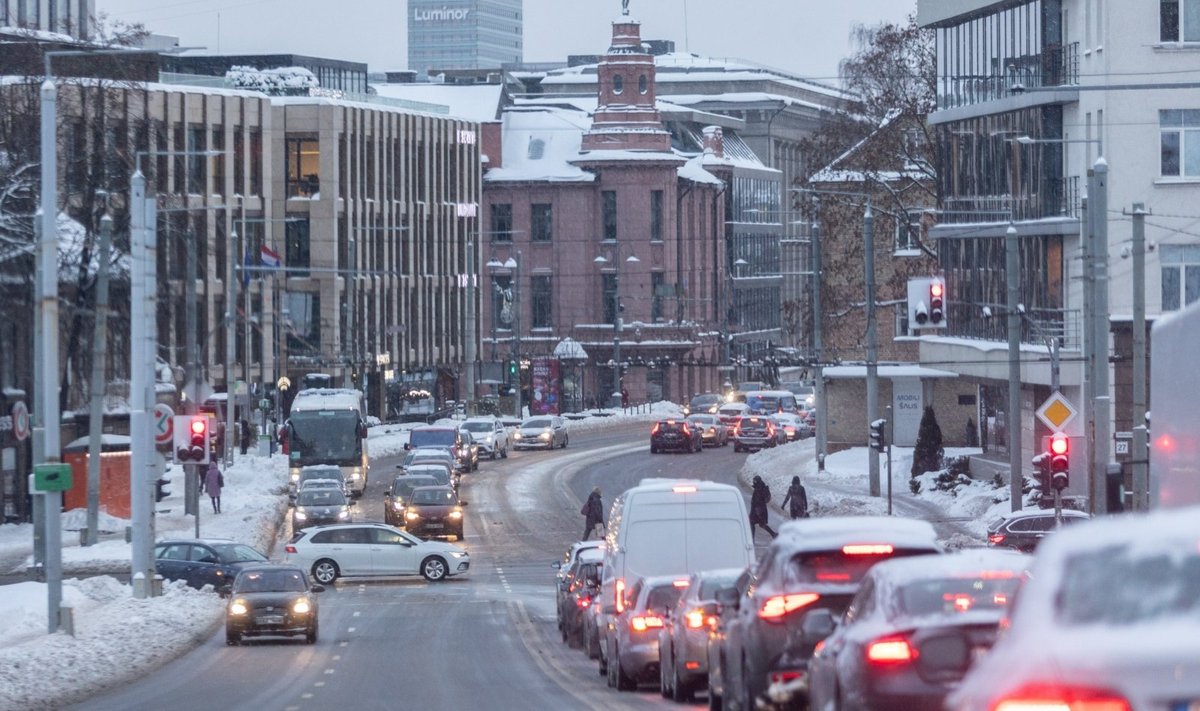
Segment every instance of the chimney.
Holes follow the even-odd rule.
[[[723,132],[721,127],[717,126],[708,126],[703,129],[703,146],[705,155],[711,155],[719,159],[724,158],[723,141]]]

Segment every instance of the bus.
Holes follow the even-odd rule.
[[[360,391],[349,389],[312,388],[299,391],[293,401],[288,419],[282,428],[288,452],[290,476],[293,481],[298,480],[301,467],[313,465],[336,465],[341,469],[345,480],[354,496],[361,496],[367,485],[369,470],[364,394]]]

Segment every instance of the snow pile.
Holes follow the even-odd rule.
[[[47,622],[47,592],[45,583],[24,582],[5,586],[0,597],[0,646],[9,647],[32,638],[45,635]],[[74,608],[77,618],[88,613],[98,606],[131,595],[129,588],[112,577],[101,576],[89,578],[64,580],[62,588],[62,604]]]
[[[404,423],[392,425],[385,425],[368,428],[368,441],[367,445],[369,456],[373,459],[394,456],[404,452],[404,446],[408,443],[410,431],[423,423]]]
[[[651,404],[649,412],[626,414],[621,409],[599,411],[607,414],[597,415],[597,410],[590,410],[580,414],[588,415],[582,419],[567,419],[567,427],[569,433],[590,432],[618,428],[636,423],[650,423],[665,418],[682,418],[683,414],[678,404],[666,401],[662,401]]]
[[[301,67],[284,67],[268,69],[258,69],[248,66],[234,66],[224,75],[227,82],[232,88],[258,91],[272,95],[307,95],[309,90],[319,87],[319,82],[309,69]]]

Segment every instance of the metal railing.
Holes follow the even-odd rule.
[[[982,75],[959,75],[939,77],[938,108],[945,109],[992,101],[1019,94],[1030,89],[1077,85],[1079,78],[1079,57],[1078,42],[1063,46],[1046,48],[1041,54],[1007,59],[1005,68],[998,67],[990,73]]]
[[[1048,340],[1056,341],[1060,351],[1081,351],[1082,322],[1080,310],[1048,309],[1027,309],[1021,323],[1021,341],[1028,344],[1045,345]],[[947,320],[951,336],[1003,342],[1007,340],[1007,322],[1003,305],[991,305],[989,316],[980,303],[948,303]]]
[[[1010,218],[1015,221],[1023,221],[1059,217],[1078,218],[1080,207],[1080,184],[1079,175],[1059,178],[1042,178],[1040,188],[1036,193],[1017,195],[1002,194],[994,195],[949,196],[943,199],[943,223],[952,224],[1005,222]]]

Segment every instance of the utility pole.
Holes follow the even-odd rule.
[[[1145,315],[1145,218],[1148,213],[1143,203],[1134,203],[1132,211],[1133,306],[1132,399],[1133,408],[1132,433],[1132,465],[1133,511],[1144,511],[1148,509],[1148,491],[1149,487],[1148,466],[1148,432],[1145,424],[1146,404],[1146,338]]]
[[[186,236],[186,268],[184,285],[185,307],[185,339],[187,354],[185,365],[186,398],[184,410],[187,415],[197,414],[199,391],[197,384],[198,355],[197,330],[197,303],[195,289],[198,267],[197,263],[198,259],[194,231],[189,217]],[[199,537],[199,476],[198,467],[193,464],[184,465],[186,482],[185,513],[196,516],[197,537]]]
[[[520,289],[520,264],[521,252],[517,251],[517,260],[513,260],[513,281],[512,285],[513,291],[513,355],[516,366],[516,390],[515,397],[516,411],[515,415],[518,420],[523,418],[523,395],[521,371],[521,360],[520,356],[521,348],[521,312]]]
[[[815,200],[818,217],[812,224],[811,249],[811,272],[812,334],[814,366],[814,390],[816,411],[816,441],[815,448],[819,463],[823,461],[827,446],[827,410],[825,400],[825,386],[823,376],[823,357],[822,326],[823,318],[821,294],[822,255],[821,230],[819,215],[819,196]]]
[[[1110,457],[1111,427],[1111,414],[1109,388],[1109,346],[1108,267],[1109,245],[1107,229],[1107,198],[1108,164],[1102,156],[1094,163],[1095,191],[1089,197],[1092,202],[1093,232],[1095,236],[1094,267],[1095,309],[1094,315],[1095,375],[1093,382],[1093,396],[1095,404],[1095,432],[1090,493],[1093,514],[1107,514],[1106,487],[1107,470]]]
[[[1083,219],[1081,245],[1082,288],[1081,321],[1083,361],[1081,391],[1084,420],[1084,453],[1085,469],[1088,473],[1086,489],[1091,500],[1093,494],[1091,485],[1090,462],[1094,452],[1095,422],[1096,416],[1093,395],[1096,350],[1093,325],[1094,301],[1094,221],[1092,215],[1092,205],[1089,196],[1095,192],[1093,171],[1089,168],[1087,172],[1085,191],[1081,201],[1081,214]]]
[[[236,315],[236,271],[235,267],[237,235],[236,231],[230,230],[226,254],[225,285],[225,356],[226,410],[225,416],[224,459],[227,466],[233,462],[233,435],[235,431],[235,373],[237,320]],[[248,383],[249,377],[242,368]]]
[[[876,284],[875,279],[873,214],[868,200],[864,214],[864,254],[866,285],[866,316],[867,320],[866,343],[866,357],[867,423],[875,422],[878,414],[878,378],[876,313],[875,302]],[[869,453],[869,495],[875,497],[881,496],[879,457],[877,450],[871,449]]]
[[[1006,232],[1005,243],[1007,293],[1007,323],[1009,372],[1007,425],[1010,471],[1010,485],[1011,511],[1021,511],[1023,482],[1021,454],[1021,410],[1020,395],[1021,383],[1020,360],[1020,331],[1021,315],[1019,311],[1020,294],[1019,283],[1019,240],[1015,225],[1010,224]]]
[[[464,344],[465,373],[467,382],[466,395],[467,407],[476,400],[476,363],[477,357],[476,346],[476,316],[475,301],[476,297],[475,284],[479,270],[476,261],[474,240],[468,239],[467,244],[467,260],[465,293],[466,297],[465,311]]]
[[[107,352],[107,324],[109,300],[108,271],[110,261],[112,217],[106,212],[101,219],[97,277],[95,287],[95,319],[93,329],[93,350],[90,383],[90,401],[88,443],[87,498],[87,520],[83,545],[90,546],[98,542],[98,521],[101,471],[103,402],[105,386],[104,379]]]

